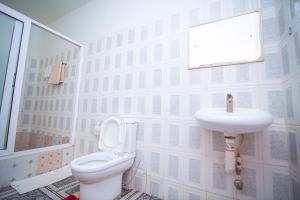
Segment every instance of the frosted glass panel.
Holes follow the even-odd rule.
[[[194,27],[190,28],[189,33],[189,68],[209,67],[250,62],[261,61],[263,60],[262,51],[262,46],[260,25],[261,21],[259,12],[254,12],[252,13],[243,15]]]
[[[76,84],[78,80],[80,47],[63,38],[56,35],[49,31],[32,23],[31,27],[27,53],[25,69],[22,86],[15,144],[15,152],[70,143],[72,128],[74,123],[73,119],[76,94]],[[64,81],[53,84],[53,82],[49,83],[51,73],[55,68],[60,70],[60,78]],[[61,67],[64,62],[64,68]]]

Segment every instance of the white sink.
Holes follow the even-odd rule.
[[[233,135],[250,133],[263,131],[266,128],[272,123],[272,116],[267,112],[261,110],[253,109],[236,109],[232,112],[226,112],[226,110],[221,108],[204,108],[196,112],[195,117],[200,123],[201,127],[208,129],[222,132],[226,135]]]

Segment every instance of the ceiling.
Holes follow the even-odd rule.
[[[48,24],[56,20],[66,14],[82,6],[92,0],[0,0],[0,3],[2,3],[38,21],[44,24]]]

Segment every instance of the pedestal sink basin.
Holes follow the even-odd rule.
[[[208,129],[222,132],[226,135],[231,135],[244,134],[263,131],[266,128],[272,123],[272,116],[267,112],[261,110],[253,109],[236,109],[232,112],[226,112],[226,110],[221,108],[204,108],[196,112],[195,117],[199,122],[201,127]]]

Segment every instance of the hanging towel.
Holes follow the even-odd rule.
[[[64,82],[64,72],[66,64],[62,62],[58,63],[60,64],[54,64],[51,69],[50,75],[48,81],[49,84],[54,84],[56,85]]]

